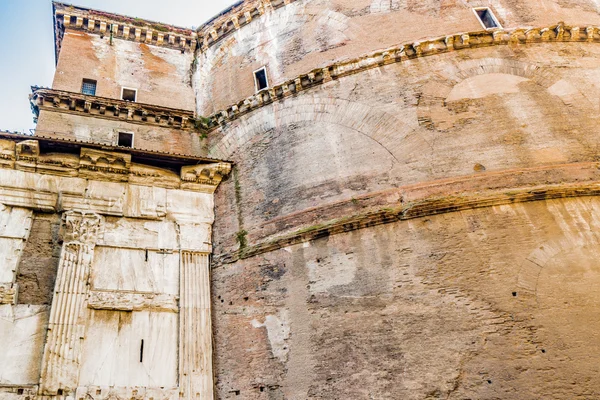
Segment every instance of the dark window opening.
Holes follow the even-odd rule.
[[[266,70],[265,68],[261,68],[260,70],[254,72],[256,90],[259,91],[268,87],[268,83]]]
[[[63,390],[62,389],[58,389],[57,391],[57,395],[60,396],[64,395],[63,394]]]
[[[499,27],[499,26],[493,14],[490,9],[486,8],[481,8],[483,9],[477,9],[475,10],[477,14],[477,15],[487,30],[488,29],[495,28]]]
[[[122,100],[135,102],[136,100],[136,96],[137,92],[135,89],[131,89],[123,88],[122,91]]]
[[[119,132],[118,141],[118,146],[125,147],[129,147],[129,148],[133,147],[133,134],[131,133],[123,132]]]
[[[81,93],[85,94],[86,95],[90,95],[95,96],[96,92],[97,81],[95,80],[87,79],[83,79],[82,84]]]

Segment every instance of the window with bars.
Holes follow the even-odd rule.
[[[96,80],[87,79],[83,79],[82,84],[81,92],[87,95],[91,95],[95,96],[96,92],[97,82]]]

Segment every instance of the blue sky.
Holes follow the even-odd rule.
[[[27,131],[34,126],[29,104],[28,97],[31,85],[51,86],[54,72],[54,56],[52,6],[50,0],[0,0],[0,40],[0,130]],[[236,0],[75,0],[63,2],[81,6],[186,27],[199,26],[206,21],[227,7],[237,2]]]

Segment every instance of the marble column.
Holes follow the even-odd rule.
[[[88,287],[88,282],[95,244],[101,232],[102,217],[94,213],[90,213],[70,211],[63,214],[63,245],[58,269],[49,321],[46,344],[44,350],[40,383],[40,390],[42,395],[67,395],[75,391],[78,381],[82,344],[84,338],[87,315],[86,306]]]

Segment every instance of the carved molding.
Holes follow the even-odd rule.
[[[107,400],[124,400],[137,399],[172,400],[179,399],[178,388],[156,388],[136,387],[92,386],[87,386],[85,387],[78,387],[76,392],[75,399]]]
[[[178,297],[173,295],[153,293],[126,292],[114,291],[104,291],[94,290],[89,292],[88,304],[88,308],[103,310],[128,311],[134,311],[149,310],[154,311],[179,312]]]
[[[568,26],[561,22],[556,25],[543,28],[518,28],[510,30],[488,30],[450,35],[427,40],[399,45],[367,54],[353,59],[333,63],[322,68],[318,68],[282,83],[263,90],[208,117],[208,125],[211,130],[221,125],[234,120],[247,113],[300,92],[344,76],[355,74],[371,69],[394,63],[398,63],[417,58],[460,50],[491,46],[506,45],[518,45],[536,43],[578,42],[595,43],[600,42],[600,32],[599,28],[591,26],[584,27]]]
[[[197,34],[193,30],[156,22],[109,13],[61,3],[53,3],[54,7],[55,50],[57,61],[65,29],[79,30],[88,33],[106,36],[108,41],[112,33],[113,38],[138,42],[176,49],[193,51],[196,47],[197,41]]]
[[[186,130],[194,130],[200,122],[195,119],[194,112],[180,109],[176,109],[154,105],[108,98],[33,86],[32,93],[29,97],[32,110],[37,118],[40,110],[58,112],[133,123]]]
[[[69,211],[64,213],[63,212],[62,227],[61,225],[63,240],[66,242],[86,244],[94,246],[98,241],[102,239],[103,218],[98,214],[91,212]]]
[[[0,304],[17,304],[18,294],[18,283],[9,282],[7,283],[0,283]]]
[[[179,175],[167,169],[132,163],[132,155],[128,153],[107,151],[84,147],[80,147],[79,154],[58,153],[40,154],[40,146],[38,141],[33,139],[17,142],[0,138],[0,168],[14,169],[27,172],[61,176],[78,177],[88,179],[105,181],[128,182],[172,189],[180,189],[212,193],[224,177],[228,175],[231,169],[230,164],[223,162],[193,165],[181,167]],[[55,195],[45,193],[41,188],[31,199],[39,198],[40,206],[35,208],[47,209],[53,209],[57,200]],[[0,186],[0,198],[4,196],[19,198],[23,196],[18,188],[15,193]],[[69,202],[69,193],[66,189],[62,194],[62,200]],[[70,205],[66,205],[64,209],[70,209]],[[12,202],[8,202],[13,205],[19,205]],[[114,204],[109,207],[113,208]]]
[[[251,1],[243,1],[241,4],[230,7],[227,11],[209,21],[197,30],[198,42],[201,43],[201,51],[205,51],[209,48],[223,39],[233,32],[248,24],[253,20],[261,17],[265,14],[279,8],[298,0],[253,0]]]
[[[248,245],[236,251],[215,256],[216,264],[226,264],[296,244],[302,243],[337,234],[379,225],[439,214],[484,207],[550,199],[590,196],[600,196],[600,163],[589,162],[489,172],[411,185],[355,197],[351,199],[323,205],[275,218],[256,226],[246,227]],[[236,246],[236,237],[226,238],[229,248]]]
[[[231,171],[231,164],[227,163],[215,163],[211,164],[205,164],[181,167],[181,178],[182,182],[186,182],[181,187],[193,189],[199,186],[218,186],[224,177],[228,176]]]

